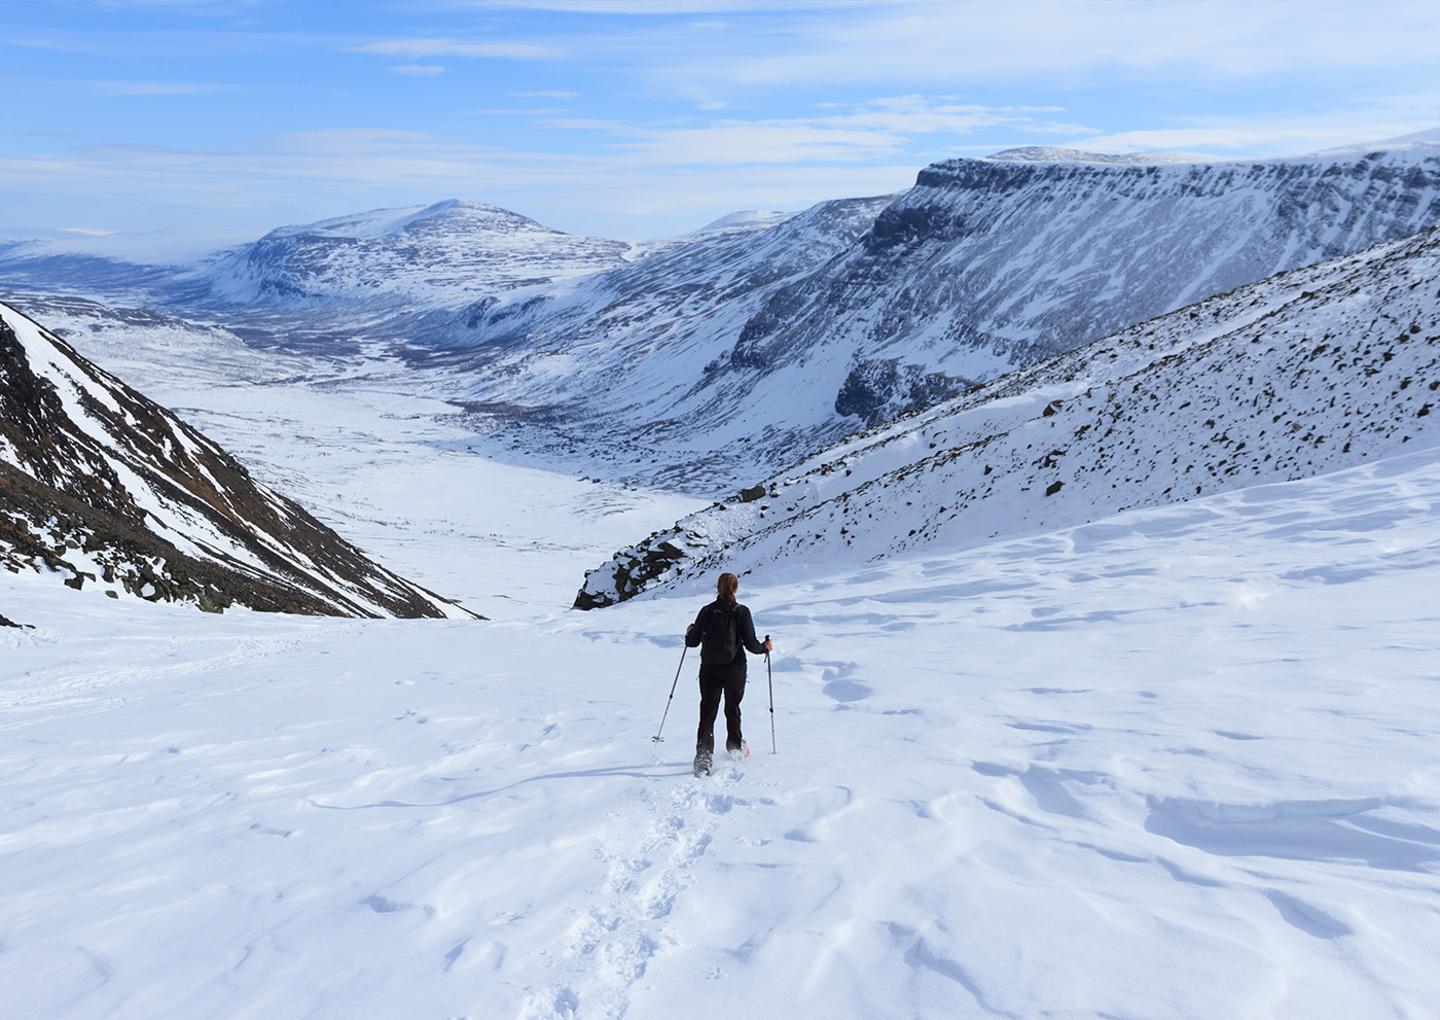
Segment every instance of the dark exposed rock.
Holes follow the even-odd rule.
[[[930,406],[944,399],[966,391],[971,383],[936,372],[926,372],[918,366],[901,366],[897,359],[857,362],[848,374],[836,396],[834,406],[837,414],[857,417],[871,425],[890,420],[907,412]]]
[[[631,598],[650,582],[662,576],[686,556],[685,552],[658,533],[639,545],[623,566],[617,567],[612,571],[613,595],[587,584],[578,593],[572,608],[583,610],[602,608]]]
[[[0,510],[0,566],[59,574],[64,584],[81,589],[98,581],[150,600],[186,601],[216,613],[235,603],[263,610],[331,615],[425,617],[464,615],[464,611],[377,565],[296,504],[253,480],[246,469],[213,442],[5,305],[0,305]]]

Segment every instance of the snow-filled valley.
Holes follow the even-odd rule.
[[[1430,1018],[1440,1000],[1440,769],[1433,721],[1440,708],[1440,523],[1438,147],[1422,142],[1262,163],[1191,163],[1032,149],[933,165],[903,197],[826,202],[798,214],[738,213],[684,237],[635,246],[562,234],[490,205],[444,202],[283,228],[186,276],[65,261],[79,275],[44,287],[49,260],[0,265],[0,1016],[68,1020],[197,1017],[597,1020],[703,1017]],[[752,655],[744,723],[753,756],[692,776],[697,656],[681,635],[726,568],[775,648],[772,672]]]
[[[583,615],[535,604],[495,622],[326,620],[116,603],[27,576],[0,574],[5,610],[36,630],[0,630],[4,709],[0,983],[10,1015],[55,1017],[256,1016],[660,1017],[665,1016],[1428,1016],[1440,992],[1435,967],[1440,815],[1431,724],[1440,695],[1432,641],[1439,570],[1440,453],[1427,448],[1313,480],[1253,488],[950,555],[914,555],[785,587],[747,584],[740,594],[774,638],[777,756],[769,755],[763,666],[745,699],[753,758],[699,781],[688,773],[695,696],[691,656],[657,754],[653,735],[696,599],[651,599]],[[479,540],[414,534],[430,556],[497,563]],[[520,534],[536,516],[520,495],[510,528]]]

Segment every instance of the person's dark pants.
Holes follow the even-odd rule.
[[[729,750],[740,749],[742,742],[740,705],[744,694],[746,682],[745,676],[708,676],[702,672],[699,680],[700,696],[700,717],[697,735],[697,754],[714,754],[714,730],[722,693],[724,700],[727,733],[726,746]]]

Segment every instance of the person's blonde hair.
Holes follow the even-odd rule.
[[[736,594],[739,584],[739,578],[733,573],[725,572],[719,576],[716,586],[717,596],[733,605],[736,601]]]

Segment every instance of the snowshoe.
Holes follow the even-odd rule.
[[[712,768],[712,755],[707,752],[698,752],[694,761],[693,773],[696,777],[707,776],[711,774]]]
[[[727,752],[731,760],[738,761],[748,758],[751,752],[747,741],[742,741],[741,745],[737,748],[728,748]]]

